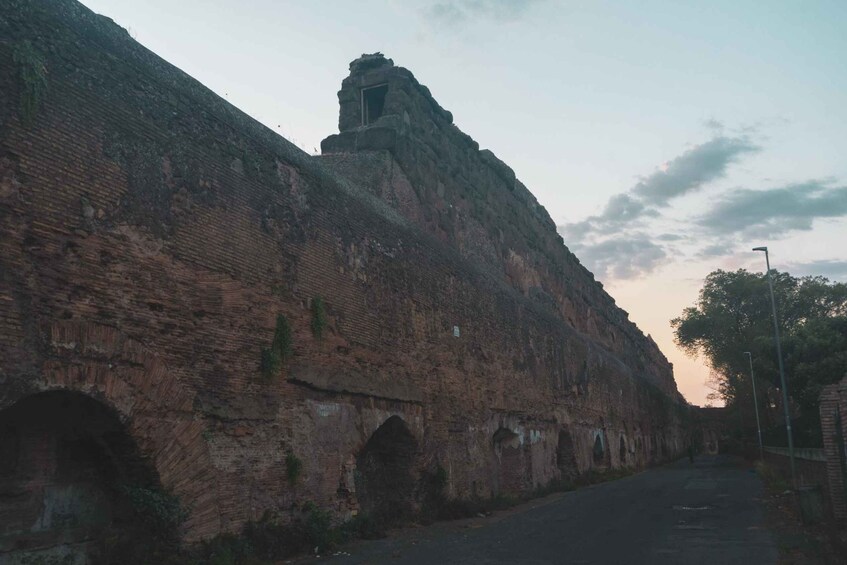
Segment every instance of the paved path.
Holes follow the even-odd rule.
[[[349,554],[325,558],[321,561],[343,564],[516,564],[715,564],[776,564],[778,555],[772,534],[764,528],[759,498],[764,489],[755,474],[740,467],[735,460],[727,456],[699,456],[693,465],[686,460],[620,480],[549,497],[522,510],[488,518],[400,531],[387,539],[362,543],[343,550]]]

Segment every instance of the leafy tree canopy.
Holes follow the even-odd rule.
[[[710,367],[717,382],[717,394],[730,406],[748,398],[751,386],[748,360],[744,351],[752,353],[757,382],[768,382],[775,388],[780,387],[770,299],[766,275],[741,269],[734,272],[718,270],[707,275],[695,305],[684,309],[681,315],[671,321],[677,345],[690,356],[703,358]],[[836,382],[847,375],[847,284],[835,283],[823,277],[797,277],[771,270],[772,274],[788,389],[793,401],[804,414],[816,413],[819,392],[823,386]]]

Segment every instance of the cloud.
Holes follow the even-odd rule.
[[[682,235],[678,234],[668,233],[657,235],[655,239],[663,241],[672,242],[684,240],[687,238]]]
[[[748,237],[770,237],[779,236],[791,231],[804,231],[812,229],[815,219],[847,216],[847,186],[832,186],[832,180],[811,180],[803,183],[762,190],[754,190],[743,188],[736,189],[726,194],[705,214],[695,220],[707,233],[721,235],[738,235]]]
[[[697,257],[707,259],[729,255],[733,254],[736,250],[736,245],[731,242],[718,242],[706,246],[697,253]]]
[[[610,198],[601,217],[605,222],[617,224],[622,224],[634,221],[640,217],[645,211],[645,205],[640,201],[627,194],[619,194]]]
[[[710,119],[704,120],[703,124],[706,128],[718,131],[722,131],[725,127],[722,122],[714,118],[708,118]]]
[[[489,20],[497,22],[507,22],[519,20],[535,5],[546,0],[453,0],[430,3],[421,10],[424,18],[437,29],[445,27],[452,28],[460,27],[466,23],[482,20]]]
[[[647,235],[642,233],[637,233],[631,235],[607,239],[597,243],[585,245],[581,244],[574,245],[574,250],[582,263],[600,279],[630,279],[639,277],[651,272],[663,264],[667,258],[667,253],[661,246],[653,243]]]
[[[643,216],[656,215],[655,211],[646,209],[645,205],[639,200],[625,193],[621,193],[611,197],[607,203],[602,213],[598,216],[591,216],[582,221],[560,226],[560,231],[570,238],[584,237],[594,232],[606,234],[614,232],[627,225],[632,225]]]
[[[758,151],[758,147],[751,143],[747,137],[732,137],[718,136],[709,141],[691,148],[665,164],[649,176],[642,179],[631,191],[652,205],[666,206],[670,200],[699,189],[706,184],[725,176],[728,166],[738,160],[741,155]]]
[[[628,191],[611,196],[600,215],[590,216],[584,220],[563,225],[559,229],[566,239],[585,237],[595,234],[602,235],[617,233],[626,228],[640,228],[642,220],[660,215],[657,209],[668,206],[671,200],[700,189],[710,182],[724,177],[729,166],[745,154],[760,150],[745,136],[733,137],[717,136],[710,140],[689,149],[657,169],[651,174],[643,178]]]
[[[646,275],[664,263],[675,242],[688,240],[687,235],[664,233],[651,239],[644,233],[647,221],[661,216],[659,210],[669,206],[672,200],[700,190],[710,183],[725,176],[730,166],[744,156],[760,150],[747,135],[727,136],[722,133],[724,125],[713,118],[705,124],[716,132],[711,139],[688,149],[642,178],[627,191],[611,196],[599,215],[590,216],[580,221],[559,226],[559,231],[580,259],[601,278],[628,279]],[[719,242],[708,246],[701,251],[702,256],[711,257],[725,254],[729,248],[729,243]]]
[[[786,270],[794,275],[811,275],[816,276],[818,275],[837,280],[843,280],[847,279],[847,260],[815,260],[815,261],[796,263],[790,263]]]

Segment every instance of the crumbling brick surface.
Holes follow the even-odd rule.
[[[568,250],[549,215],[511,169],[488,150],[480,150],[477,143],[453,124],[451,113],[443,109],[407,69],[395,66],[391,60],[377,54],[363,56],[350,64],[351,71],[339,90],[341,132],[322,141],[323,161],[347,178],[352,178],[416,225],[455,249],[463,257],[520,292],[523,296],[558,315],[566,323],[624,361],[633,372],[670,395],[678,395],[670,365],[651,338],[644,336],[575,256]],[[386,85],[385,105],[381,117],[363,126],[363,96],[375,85]]]
[[[820,397],[820,412],[824,454],[826,458],[825,470],[827,487],[828,505],[835,519],[842,524],[847,520],[847,501],[845,484],[847,477],[847,432],[845,420],[847,413],[847,376],[838,383],[823,387]]]
[[[301,152],[132,40],[121,27],[73,2],[11,0],[0,14],[0,349],[0,411],[45,390],[85,393],[115,412],[165,488],[178,495],[189,511],[183,538],[189,542],[238,529],[270,511],[286,521],[308,500],[345,519],[363,506],[356,493],[356,459],[375,431],[396,415],[416,446],[413,475],[442,466],[446,471],[448,496],[493,495],[506,482],[509,488],[533,489],[563,475],[592,468],[595,436],[608,438],[603,460],[612,466],[642,466],[671,457],[683,447],[685,409],[673,383],[670,366],[552,234],[546,214],[516,180],[513,188],[525,205],[496,201],[482,211],[517,207],[514,217],[501,220],[508,249],[492,235],[493,219],[440,226],[444,202],[424,173],[438,159],[459,175],[482,175],[493,185],[509,171],[486,155],[452,155],[458,130],[413,172],[403,154],[358,153],[337,157],[353,161],[348,178]],[[11,53],[26,40],[43,56],[49,88],[30,123],[22,121],[20,70]],[[262,350],[271,347],[279,314],[290,323],[292,354],[275,375],[261,369]],[[326,327],[319,340],[313,333],[310,303],[317,296],[326,304]],[[506,470],[494,436],[502,428],[514,434]],[[288,452],[302,460],[302,474],[293,481],[285,471]],[[0,523],[0,547],[7,547],[21,533]],[[0,481],[26,480],[25,469],[11,467]],[[629,451],[623,464],[617,447],[622,436]],[[44,497],[35,485],[20,496]],[[424,97],[432,112],[444,111]],[[573,453],[558,457],[560,444]]]

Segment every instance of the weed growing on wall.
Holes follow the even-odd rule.
[[[291,327],[285,315],[279,314],[276,319],[276,323],[273,341],[270,348],[263,348],[261,352],[261,358],[260,365],[262,374],[266,379],[270,379],[277,375],[283,366],[292,357],[292,332]]]
[[[34,119],[40,104],[46,94],[47,86],[47,70],[45,58],[30,42],[25,40],[17,44],[13,51],[13,61],[17,65],[20,82],[20,105],[22,122],[26,125],[30,125]]]
[[[287,319],[284,315],[278,314],[276,320],[274,338],[272,346],[274,350],[278,353],[283,364],[287,362],[291,358],[292,352],[292,332],[291,327]]]
[[[141,487],[124,485],[119,489],[130,503],[137,517],[148,526],[155,531],[166,534],[175,533],[187,517],[187,512],[181,505],[177,497],[168,493],[159,490]]]
[[[266,379],[270,379],[276,375],[280,371],[282,364],[279,354],[272,348],[262,348],[260,366],[262,374]]]
[[[119,516],[116,522],[106,529],[92,550],[95,563],[120,563],[124,565],[138,565],[150,563],[165,565],[182,564],[186,562],[180,554],[179,531],[188,514],[176,496],[155,488],[132,485],[115,485],[119,498]]]
[[[286,462],[286,475],[290,484],[295,484],[298,480],[302,472],[303,463],[301,459],[291,452],[286,455],[285,464]]]
[[[327,323],[324,301],[321,297],[317,296],[312,299],[311,306],[312,319],[311,322],[311,329],[313,334],[316,339],[321,340]]]

